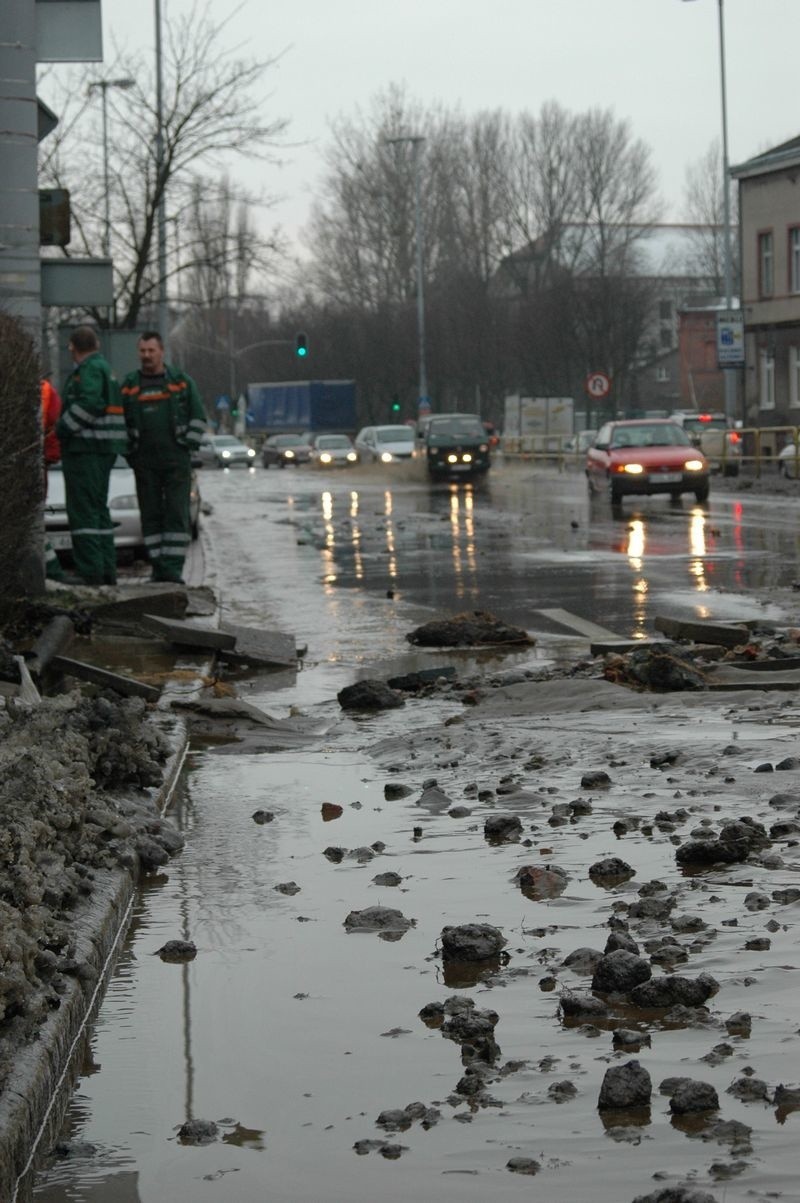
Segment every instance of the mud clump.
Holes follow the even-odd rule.
[[[628,994],[634,987],[649,980],[653,974],[650,964],[644,959],[631,952],[621,949],[609,953],[603,957],[595,970],[592,980],[592,989],[605,993]]]
[[[197,948],[193,942],[180,939],[174,939],[166,942],[154,955],[158,955],[162,961],[169,963],[185,963],[194,959],[197,954]]]
[[[344,925],[348,931],[404,933],[414,926],[415,921],[407,918],[398,909],[376,906],[366,908],[360,911],[351,911],[344,920]]]
[[[513,1157],[507,1162],[506,1167],[510,1172],[519,1174],[532,1176],[539,1172],[541,1168],[541,1164],[534,1159],[522,1157]]]
[[[526,631],[507,624],[489,612],[481,611],[471,611],[458,614],[446,619],[431,620],[405,635],[408,642],[418,646],[441,647],[460,647],[480,645],[516,645],[531,646],[536,642]]]
[[[491,843],[496,844],[515,841],[521,837],[523,830],[521,821],[517,815],[497,814],[486,818],[484,825],[484,837]]]
[[[376,711],[398,708],[405,704],[405,700],[402,694],[396,690],[392,689],[384,682],[375,680],[363,680],[344,688],[338,692],[337,699],[342,709],[347,710]]]
[[[193,1119],[183,1123],[178,1132],[178,1138],[182,1144],[198,1146],[209,1144],[215,1141],[219,1132],[218,1125],[213,1121],[198,1119]]]
[[[476,962],[493,960],[499,957],[507,942],[499,929],[487,924],[467,924],[444,927],[441,934],[442,952],[443,960],[451,962]]]
[[[594,882],[598,882],[604,885],[621,883],[635,876],[635,870],[625,861],[617,857],[609,857],[592,864],[589,869],[589,877]]]
[[[524,866],[517,871],[516,878],[521,891],[528,897],[536,901],[544,900],[558,897],[562,894],[568,883],[568,876],[564,870],[556,866]]]
[[[674,1006],[695,1007],[701,1006],[718,991],[719,985],[710,975],[700,974],[697,979],[691,979],[677,975],[665,976],[650,979],[635,987],[630,993],[630,999],[639,1007],[655,1009]]]
[[[631,1203],[718,1203],[717,1198],[706,1192],[687,1187],[680,1186],[663,1188],[645,1196],[637,1196]]]
[[[605,1072],[598,1100],[598,1109],[620,1111],[650,1106],[652,1087],[650,1075],[637,1060],[631,1060],[624,1065],[611,1067]]]

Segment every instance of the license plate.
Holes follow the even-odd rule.
[[[71,536],[69,532],[59,533],[54,532],[47,534],[47,538],[51,546],[54,550],[66,550],[71,549],[72,545]]]
[[[664,484],[678,483],[682,481],[682,473],[678,472],[655,472],[650,474],[650,479],[651,483]]]
[[[458,463],[449,466],[454,471],[467,471],[471,469],[472,465],[464,463]]]

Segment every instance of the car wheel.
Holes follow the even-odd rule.
[[[278,464],[279,468],[281,469],[285,469],[286,465],[285,461],[284,460],[280,460]]]
[[[223,469],[224,465],[222,460],[218,458],[217,460],[216,458],[216,465],[218,469]]]
[[[623,493],[618,483],[612,480],[609,475],[608,484],[608,495],[612,507],[619,507],[621,504]]]
[[[265,470],[268,470],[269,466],[269,464],[266,460],[262,459],[262,463]]]
[[[706,482],[694,490],[696,501],[699,503],[703,503],[707,501],[709,496],[709,483]]]
[[[670,501],[673,503],[679,503],[681,500],[681,490],[670,490]]]

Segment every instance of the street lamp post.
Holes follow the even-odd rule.
[[[423,234],[421,192],[421,155],[425,137],[420,135],[410,135],[383,139],[386,145],[409,143],[413,146],[415,191],[415,224],[418,340],[419,354],[419,402],[426,402],[428,398],[428,391],[426,367],[425,346],[424,282],[423,271]]]
[[[168,354],[167,250],[166,227],[166,191],[163,179],[164,165],[163,65],[161,6],[160,0],[155,0],[154,18],[155,22],[156,86],[156,186],[160,189],[157,212],[158,282],[158,325],[166,355]]]
[[[127,77],[117,79],[105,79],[90,82],[88,86],[89,93],[96,89],[101,90],[102,128],[103,157],[104,191],[104,222],[103,253],[106,258],[110,258],[110,194],[107,109],[107,92],[109,88],[116,88],[122,90],[127,90],[135,86],[135,80]]]
[[[718,0],[718,32],[720,67],[722,141],[723,223],[723,249],[725,296],[726,310],[731,311],[733,300],[732,257],[731,242],[730,197],[727,114],[725,41],[724,36],[724,0]],[[736,368],[723,368],[723,373],[726,416],[730,422],[735,418],[736,398]]]

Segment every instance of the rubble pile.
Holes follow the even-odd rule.
[[[19,706],[0,712],[0,1090],[18,1046],[35,1038],[38,1029],[51,1011],[58,1009],[69,977],[93,986],[96,971],[75,958],[75,916],[78,905],[93,894],[97,874],[105,870],[155,867],[180,849],[183,839],[161,818],[146,788],[160,783],[170,748],[165,734],[147,718],[143,702],[102,696],[87,699],[67,694],[30,708]]]

